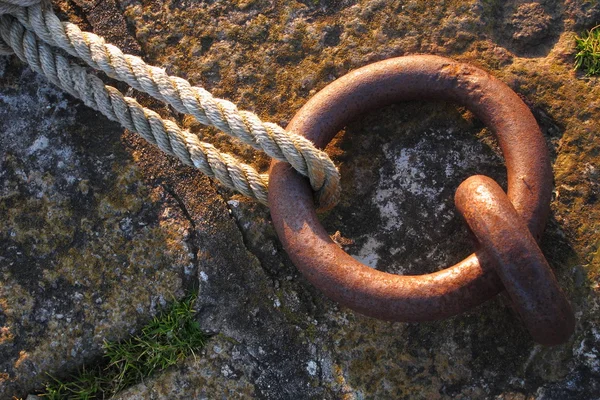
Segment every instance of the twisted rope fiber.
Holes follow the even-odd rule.
[[[312,187],[317,193],[317,201],[324,210],[331,207],[337,202],[339,195],[339,174],[335,166],[325,153],[315,148],[311,142],[301,136],[289,133],[276,124],[262,122],[254,113],[238,110],[234,103],[214,97],[203,88],[193,86],[184,79],[170,76],[162,69],[148,65],[138,57],[124,54],[115,46],[105,43],[104,39],[91,33],[81,31],[76,25],[66,22],[61,22],[49,7],[40,4],[30,7],[18,7],[10,6],[8,11],[17,18],[27,29],[32,31],[44,42],[60,48],[106,74],[171,105],[179,112],[191,114],[202,124],[213,126],[255,148],[263,150],[270,157],[290,163],[293,168],[309,178]],[[0,5],[9,2],[13,4],[24,2],[31,3],[37,0],[3,0]],[[0,41],[0,52],[3,45]]]
[[[57,53],[12,17],[2,16],[0,20],[0,35],[5,42],[9,44],[19,58],[28,63],[34,71],[43,75],[50,81],[75,97],[82,99],[87,106],[100,111],[110,119],[118,122],[127,129],[139,133],[143,138],[156,145],[164,152],[177,157],[186,164],[197,168],[212,178],[216,178],[227,186],[267,205],[267,177],[260,174],[251,167],[239,162],[229,155],[220,153],[211,145],[200,141],[197,136],[181,129],[175,123],[163,119],[155,112],[143,107],[134,99],[125,96],[115,88],[104,84],[99,78],[86,72],[84,68],[72,63],[65,57]]]
[[[0,0],[0,17],[5,14],[9,14],[18,13],[20,8],[39,4],[41,0]],[[14,53],[11,47],[5,42],[0,38],[0,55],[9,55]]]

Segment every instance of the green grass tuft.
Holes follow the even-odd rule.
[[[85,400],[92,399],[107,399],[123,389],[138,383],[155,373],[175,364],[203,347],[208,337],[200,328],[199,324],[193,319],[195,312],[192,306],[197,296],[193,295],[180,301],[174,302],[167,310],[153,318],[151,322],[141,329],[141,333],[123,342],[118,343],[108,342],[104,343],[103,367],[99,367],[89,370],[84,369],[70,379],[63,381],[52,377],[53,381],[47,384],[44,392],[39,395],[50,400],[75,399]]]
[[[575,39],[577,52],[575,56],[575,69],[584,71],[587,76],[600,75],[600,30],[597,29],[600,25],[598,25],[582,35],[581,37],[577,36]]]

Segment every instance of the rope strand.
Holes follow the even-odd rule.
[[[135,99],[124,96],[117,88],[106,85],[97,77],[88,73],[84,68],[73,63],[63,56],[53,51],[51,47],[40,41],[38,37],[13,18],[7,15],[0,17],[0,36],[14,51],[19,58],[28,63],[34,71],[45,76],[49,81],[81,100],[89,107],[100,111],[108,118],[119,123],[127,129],[137,133],[151,143],[157,145],[163,152],[177,157],[187,165],[196,167],[211,178],[217,179],[226,186],[267,205],[267,176],[259,174],[255,169],[238,161],[232,156],[220,153],[214,146],[200,141],[196,135],[181,129],[173,122],[162,118],[155,112],[141,106]]]
[[[50,8],[38,3],[26,8],[24,3],[36,3],[36,0],[0,0],[0,7],[4,4],[10,14],[16,17],[23,26],[37,35],[41,40],[52,46],[58,47],[111,77],[123,81],[131,86],[173,106],[178,112],[190,114],[202,124],[213,126],[276,159],[288,162],[295,169],[303,175],[308,176],[321,209],[331,208],[337,201],[339,196],[339,174],[334,164],[324,152],[315,148],[311,142],[303,137],[287,132],[276,124],[262,122],[259,117],[249,111],[241,111],[232,103],[226,100],[215,98],[207,91],[200,87],[193,86],[186,80],[168,75],[163,69],[148,65],[139,57],[126,54],[97,35],[82,31],[74,24],[60,21]],[[6,49],[0,40],[0,52]],[[15,9],[15,3],[22,6]]]

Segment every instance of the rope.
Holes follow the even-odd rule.
[[[212,163],[191,163],[208,175],[248,196],[266,203],[266,179],[248,165],[235,162],[233,157],[220,153],[212,146],[197,140],[192,144],[189,138],[195,136],[176,127],[174,123],[162,120],[150,110],[145,109],[132,99],[125,97],[114,88],[105,85],[96,77],[87,73],[80,67],[70,62],[49,46],[58,47],[104,73],[173,106],[178,112],[192,114],[201,124],[213,126],[276,159],[288,162],[301,174],[308,176],[321,209],[331,208],[339,198],[339,173],[327,155],[314,147],[312,143],[303,137],[287,132],[276,124],[263,122],[253,113],[239,110],[232,102],[216,98],[203,88],[193,86],[184,79],[170,76],[162,69],[148,65],[138,57],[124,54],[116,47],[106,43],[103,38],[88,32],[83,32],[74,24],[61,22],[48,6],[40,4],[40,0],[0,0],[0,55],[13,51],[35,70],[63,89],[127,128],[136,132],[169,154],[173,154],[190,165],[191,148],[198,149],[202,148],[206,155],[211,154]],[[122,100],[115,103],[127,104],[127,108],[118,108],[124,113],[139,109],[147,121],[160,119],[158,126],[170,128],[155,129],[150,136],[141,126],[131,127],[125,116],[116,112],[118,107],[100,99],[115,99],[120,96]],[[69,70],[52,69],[60,61]],[[187,143],[192,147],[173,146],[172,143]],[[85,86],[87,90],[94,89],[93,95],[79,89]],[[224,165],[228,166],[229,173],[224,173]],[[15,19],[3,14],[11,14]],[[42,52],[46,58],[41,58]]]
[[[250,166],[240,163],[229,155],[220,153],[211,145],[200,141],[197,136],[182,130],[175,123],[163,119],[155,112],[143,107],[134,99],[125,96],[115,88],[104,84],[99,78],[86,72],[84,68],[72,63],[65,57],[55,52],[47,45],[39,41],[37,36],[23,27],[19,22],[12,18],[2,17],[0,21],[0,33],[4,41],[8,43],[18,57],[29,64],[34,71],[43,75],[51,82],[75,97],[80,98],[88,106],[101,112],[110,119],[118,122],[126,128],[137,133],[166,153],[177,157],[187,165],[194,166],[212,178],[216,178],[227,186],[263,203],[267,204],[267,177],[259,174]]]

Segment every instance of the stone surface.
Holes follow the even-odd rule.
[[[310,286],[290,263],[276,237],[266,209],[209,181],[57,90],[10,57],[0,60],[0,398],[24,397],[42,387],[48,375],[64,376],[97,359],[102,341],[124,339],[172,298],[199,288],[198,319],[204,329],[217,334],[199,355],[119,395],[119,399],[171,398],[358,399],[597,399],[600,392],[600,235],[600,139],[596,128],[600,122],[600,82],[573,72],[573,35],[599,22],[600,5],[589,1],[324,1],[80,1],[55,1],[59,15],[98,33],[152,63],[259,114],[264,119],[284,125],[311,95],[347,71],[377,60],[405,54],[430,53],[445,55],[483,67],[512,87],[531,107],[551,148],[555,180],[552,212],[542,247],[576,311],[577,331],[567,344],[549,349],[534,344],[503,296],[469,312],[444,321],[416,324],[390,323],[366,318],[333,303]],[[329,232],[351,255],[378,269],[407,275],[436,271],[472,252],[474,242],[454,210],[452,193],[465,177],[482,172],[505,184],[505,170],[490,132],[466,110],[449,104],[415,102],[391,106],[354,121],[327,149],[341,169],[344,192],[340,205],[321,217]],[[268,159],[142,95],[140,101],[264,171]]]
[[[534,46],[538,44],[549,35],[552,22],[552,17],[546,13],[542,5],[538,3],[527,3],[519,6],[511,18],[510,25],[514,32],[511,38],[521,46]]]

